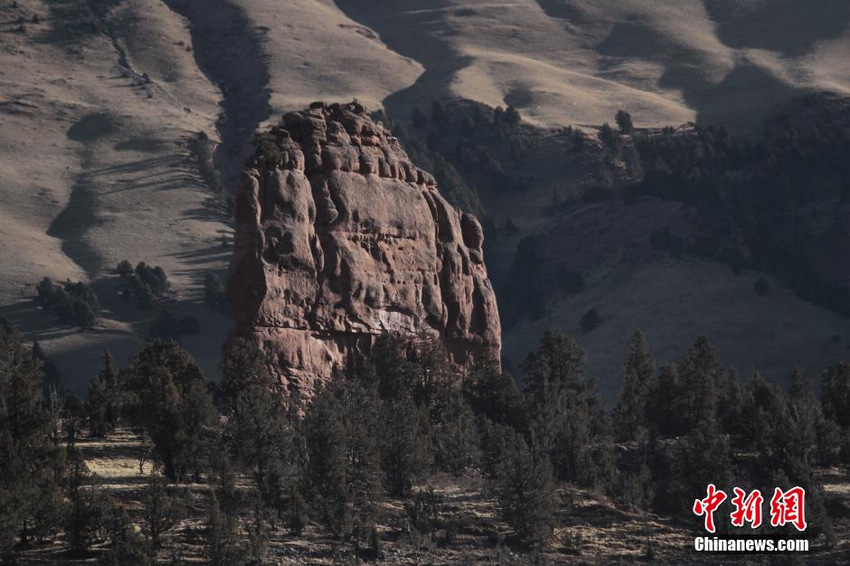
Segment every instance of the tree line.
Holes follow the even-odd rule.
[[[96,553],[101,564],[146,565],[162,562],[169,548],[171,563],[181,563],[173,547],[174,527],[198,505],[188,497],[187,485],[205,485],[202,511],[206,517],[200,534],[207,562],[216,565],[264,564],[271,532],[282,529],[299,536],[308,525],[317,525],[363,559],[380,559],[386,537],[403,537],[415,546],[450,545],[462,526],[447,520],[438,497],[427,486],[434,474],[483,474],[497,501],[501,517],[514,533],[509,543],[519,549],[542,549],[550,542],[565,503],[561,486],[570,485],[593,491],[623,505],[688,521],[691,505],[709,483],[763,488],[805,486],[811,536],[831,545],[833,537],[815,467],[850,464],[850,363],[829,367],[821,377],[819,398],[805,374],[794,370],[785,390],[755,373],[746,384],[721,363],[717,349],[701,336],[678,362],[658,368],[643,333],[637,331],[628,342],[621,395],[610,411],[601,403],[595,381],[587,376],[585,353],[571,336],[549,330],[522,365],[518,380],[487,362],[459,374],[437,342],[424,336],[412,341],[390,336],[379,337],[368,360],[349,371],[341,371],[308,401],[284,395],[260,349],[238,340],[223,359],[221,384],[208,383],[192,356],[174,340],[149,341],[123,368],[107,351],[103,369],[92,379],[85,402],[66,395],[42,393],[42,362],[19,332],[7,327],[0,330],[0,552],[4,563],[13,563],[20,549],[62,538],[76,557]],[[155,464],[143,493],[141,512],[130,515],[89,470],[76,443],[82,434],[103,438],[119,427],[130,427],[142,441],[139,457]],[[404,511],[389,533],[377,527],[388,522],[383,502],[401,501]]]

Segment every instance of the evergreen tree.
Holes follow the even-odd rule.
[[[55,466],[58,449],[50,437],[55,428],[55,417],[43,405],[41,363],[18,331],[0,324],[0,510],[0,556],[12,551],[17,539],[21,543],[29,542],[35,514],[39,511],[41,496],[55,492]]]
[[[123,393],[119,381],[119,371],[117,363],[109,350],[106,350],[103,357],[104,361],[104,368],[93,378],[89,384],[86,406],[88,417],[90,435],[97,437],[102,437],[115,429],[121,414]]]
[[[286,443],[287,423],[278,385],[268,372],[265,357],[257,348],[244,341],[238,341],[230,349],[222,367],[224,399],[228,421],[226,432],[235,458],[251,475],[255,488],[264,506],[277,506]]]
[[[73,447],[68,454],[67,498],[68,506],[65,516],[64,529],[70,548],[71,553],[76,556],[86,556],[94,543],[105,538],[107,521],[108,516],[111,511],[111,501],[97,484],[97,478],[90,473],[81,454]]]
[[[307,471],[313,502],[321,520],[332,533],[343,538],[353,537],[355,541],[368,541],[374,528],[381,491],[380,445],[374,431],[379,430],[378,398],[375,388],[370,384],[355,380],[339,381],[335,387],[319,392],[308,409],[304,422],[304,432],[309,455]]]
[[[595,402],[593,383],[584,378],[585,354],[571,336],[567,336],[559,331],[547,331],[542,338],[539,348],[531,353],[522,365],[526,399],[530,421],[529,428],[534,447],[549,457],[559,479],[590,487],[598,484],[600,470],[594,461],[593,414]]]
[[[385,400],[381,407],[381,461],[387,490],[390,495],[405,497],[410,495],[414,481],[424,476],[430,468],[433,458],[427,415],[409,398]]]
[[[656,387],[651,390],[647,405],[648,409],[648,424],[655,435],[665,437],[678,435],[685,428],[682,420],[680,404],[681,398],[680,391],[681,387],[678,370],[675,364],[667,364],[659,371]]]
[[[441,421],[434,424],[433,430],[436,462],[438,467],[453,474],[458,475],[466,469],[471,468],[477,465],[480,457],[478,443],[477,429],[475,416],[459,389],[455,389],[443,407]]]
[[[158,550],[162,547],[162,536],[176,525],[184,514],[180,501],[169,493],[167,479],[157,474],[152,474],[149,479],[142,497],[143,509],[143,530],[148,538],[150,558],[154,559]]]
[[[144,429],[152,440],[156,454],[162,462],[165,475],[172,481],[188,476],[197,479],[201,470],[205,468],[218,433],[212,399],[201,372],[191,355],[176,342],[156,340],[145,345],[131,360],[123,375],[130,396],[129,407],[130,420],[134,426]]]
[[[393,335],[384,335],[378,338],[372,350],[371,361],[371,367],[367,367],[363,374],[371,374],[378,383],[378,392],[381,399],[399,399],[412,394],[419,384],[417,383],[421,374],[421,368],[407,359],[405,352],[406,346],[405,342]],[[364,377],[363,381],[369,381],[369,377]]]
[[[833,420],[846,431],[850,428],[850,363],[843,362],[829,368],[823,373],[821,381],[821,396],[824,412],[827,417]]]
[[[585,384],[583,380],[586,360],[586,354],[578,345],[572,336],[568,336],[559,330],[547,330],[542,337],[538,349],[530,354],[521,366],[522,372],[524,393],[534,404],[545,400],[551,388],[556,386],[565,388],[578,395],[583,395],[585,391]]]
[[[740,436],[743,425],[744,396],[738,376],[737,371],[730,369],[719,374],[717,388],[718,397],[717,418],[722,430],[733,438],[737,444],[741,444]]]
[[[326,389],[317,393],[306,413],[304,423],[304,431],[309,453],[308,472],[313,503],[320,519],[331,532],[337,534],[345,533],[350,527],[347,483],[348,443],[344,412],[342,403],[331,390]]]
[[[219,504],[216,495],[212,493],[208,505],[205,534],[205,554],[210,566],[242,566],[245,562],[244,558],[245,550],[240,543],[236,532],[237,522],[235,517],[224,512]]]
[[[482,415],[494,422],[512,427],[518,430],[524,429],[526,425],[525,418],[525,413],[522,396],[512,376],[502,372],[492,362],[478,363],[464,381],[464,391],[472,409],[476,415]]]
[[[117,508],[109,516],[106,529],[109,542],[109,549],[98,561],[98,566],[151,566],[148,544],[141,535],[137,533],[135,527],[126,512],[123,508]]]
[[[664,461],[655,474],[658,495],[654,507],[657,511],[677,516],[684,509],[690,509],[696,494],[705,493],[706,486],[710,483],[720,486],[730,486],[732,479],[732,452],[727,438],[721,432],[713,417],[700,422],[688,435],[673,442],[664,448],[662,456]]]
[[[618,110],[615,116],[615,121],[617,124],[621,133],[628,134],[633,133],[634,127],[630,113],[626,111],[622,110]]]
[[[506,438],[504,459],[498,471],[497,490],[502,517],[516,532],[520,542],[529,545],[543,545],[551,538],[555,524],[555,511],[556,501],[551,463],[545,455],[531,450],[519,434],[513,433]]]
[[[647,343],[645,335],[642,331],[638,330],[631,337],[628,348],[628,355],[623,372],[623,389],[613,414],[616,437],[622,441],[635,440],[648,425],[647,420],[648,405],[650,393],[656,386],[656,371],[655,362]]]
[[[722,370],[717,349],[708,342],[707,338],[700,336],[678,365],[680,403],[675,408],[680,411],[680,419],[684,427],[681,433],[686,433],[695,428],[699,423],[715,418],[718,408],[718,383]]]

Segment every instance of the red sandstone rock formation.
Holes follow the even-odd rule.
[[[439,193],[432,175],[414,166],[395,138],[365,114],[359,103],[326,106],[317,102],[307,111],[286,113],[280,125],[259,136],[255,157],[242,177],[236,197],[236,235],[227,291],[236,321],[236,336],[250,339],[264,350],[275,373],[287,389],[309,396],[317,381],[328,379],[336,367],[346,368],[368,352],[378,334],[393,333],[413,337],[424,331],[441,339],[453,362],[464,365],[486,357],[498,360],[501,346],[499,317],[495,297],[483,260],[483,230],[475,217],[455,210]]]

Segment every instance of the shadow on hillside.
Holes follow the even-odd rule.
[[[713,21],[717,24],[717,37],[727,46],[738,49],[749,48],[763,49],[775,52],[787,57],[796,57],[808,53],[820,42],[836,38],[842,35],[850,23],[850,3],[845,0],[820,0],[816,2],[806,2],[798,0],[775,0],[768,2],[754,3],[754,9],[742,9],[740,0],[702,0],[705,7]]]
[[[432,101],[447,98],[457,72],[469,65],[472,59],[462,55],[440,38],[451,34],[451,24],[441,17],[442,11],[432,2],[423,2],[420,10],[411,10],[410,6],[391,4],[382,5],[381,10],[362,7],[364,3],[353,0],[335,0],[336,6],[352,20],[370,28],[378,33],[382,42],[395,52],[417,62],[424,67],[424,71],[410,87],[392,93],[384,100],[384,104],[391,116],[406,118],[415,106],[426,110]],[[435,29],[441,33],[435,34]]]

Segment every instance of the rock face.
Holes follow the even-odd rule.
[[[350,367],[367,354],[378,335],[392,333],[412,337],[426,332],[442,340],[452,361],[462,366],[483,358],[499,359],[501,344],[499,317],[495,297],[483,260],[483,230],[475,217],[454,209],[439,193],[432,175],[414,166],[393,136],[367,117],[359,103],[326,106],[316,102],[309,110],[285,114],[280,125],[257,137],[257,152],[242,177],[236,197],[236,234],[227,292],[236,322],[235,336],[245,338],[260,346],[283,385],[308,397],[318,381],[329,379],[336,368]]]

